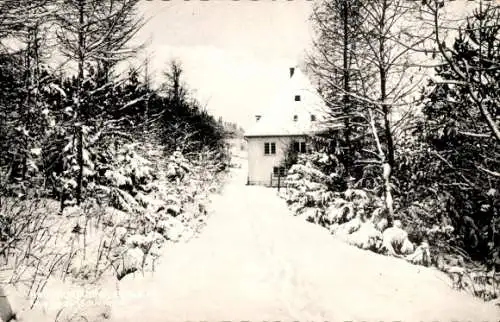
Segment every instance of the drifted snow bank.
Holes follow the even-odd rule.
[[[218,168],[216,163],[200,155],[196,158],[188,159],[179,151],[175,151],[171,156],[165,158],[161,152],[151,146],[140,147],[129,145],[116,150],[116,161],[105,170],[106,182],[95,189],[100,203],[86,213],[81,207],[66,207],[64,214],[75,222],[72,226],[77,227],[76,235],[88,234],[89,226],[94,225],[94,235],[85,237],[90,242],[83,245],[77,244],[73,246],[76,250],[69,262],[67,271],[74,277],[87,279],[97,278],[111,268],[119,281],[128,274],[138,271],[153,271],[155,262],[161,254],[161,249],[166,242],[179,242],[189,240],[204,226],[207,214],[204,204],[210,191],[214,191],[218,185],[217,174]]]
[[[310,222],[319,224],[329,230],[335,237],[359,248],[404,258],[414,264],[430,265],[431,257],[428,244],[424,242],[417,246],[409,240],[407,232],[402,228],[400,221],[395,221],[392,227],[388,227],[387,220],[384,215],[384,205],[382,199],[361,189],[348,189],[342,192],[332,192],[330,188],[339,176],[335,172],[329,176],[324,174],[320,169],[329,163],[335,162],[333,157],[323,154],[314,154],[299,157],[298,164],[292,166],[285,180],[285,188],[281,193],[294,213]]]
[[[176,151],[164,161],[161,157],[153,158],[155,162],[145,162],[141,160],[142,164],[129,172],[136,176],[131,182],[135,184],[135,188],[126,190],[121,185],[116,188],[122,198],[110,199],[113,205],[125,212],[122,216],[111,215],[104,219],[114,228],[115,238],[109,244],[115,243],[118,251],[114,252],[113,266],[119,279],[132,272],[145,269],[154,270],[154,262],[159,256],[162,245],[166,242],[178,242],[187,241],[194,237],[205,224],[207,214],[204,204],[207,200],[208,194],[216,191],[218,186],[217,174],[220,168],[217,163],[211,162],[209,158],[200,154],[197,158],[188,159],[180,151]],[[152,155],[150,146],[149,155]],[[130,181],[126,187],[130,187]]]
[[[467,291],[486,300],[493,300],[499,298],[500,280],[498,274],[466,266],[450,256],[444,256],[440,254],[432,254],[428,243],[425,238],[413,242],[399,220],[395,220],[390,228],[384,210],[384,204],[382,198],[364,190],[358,189],[347,189],[341,192],[333,192],[340,187],[336,182],[340,176],[341,169],[335,166],[335,157],[320,153],[299,156],[298,164],[292,166],[289,171],[285,180],[285,189],[281,190],[280,194],[287,202],[294,214],[310,222],[318,224],[329,230],[333,236],[349,244],[362,249],[401,258],[413,264],[428,266],[434,264],[441,270],[449,274],[455,282],[456,288]],[[425,236],[431,241],[434,234],[449,234],[454,227],[448,226],[441,227],[435,226],[429,229],[422,227]],[[328,169],[333,170],[331,175],[327,175],[320,169]]]
[[[30,256],[25,261],[23,254],[14,254],[8,264],[21,263],[16,266],[4,267],[4,275],[8,277],[7,293],[17,315],[23,317],[46,311],[49,316],[55,316],[55,309],[63,308],[63,317],[59,316],[58,321],[70,320],[72,308],[55,299],[67,299],[68,303],[77,303],[85,297],[97,298],[98,286],[115,283],[134,272],[154,272],[157,261],[168,244],[190,241],[205,225],[209,213],[205,210],[209,195],[218,190],[225,175],[221,170],[220,162],[209,151],[188,157],[177,151],[165,157],[160,147],[149,145],[124,145],[113,152],[115,156],[105,169],[96,169],[102,173],[102,179],[98,185],[88,188],[93,192],[81,206],[67,206],[61,216],[59,212],[59,201],[47,200],[26,208],[36,210],[26,215],[30,218],[41,218],[33,229],[44,233],[37,234],[30,251]],[[94,321],[88,314],[86,305],[77,311]],[[30,249],[29,238],[20,249]],[[73,286],[86,292],[72,292]],[[22,286],[23,281],[30,282]],[[13,214],[22,212],[15,210]]]

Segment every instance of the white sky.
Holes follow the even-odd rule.
[[[171,58],[177,58],[182,62],[185,73],[185,81],[201,102],[214,116],[222,116],[225,120],[234,121],[245,127],[253,121],[254,115],[270,102],[281,83],[288,75],[288,67],[301,63],[310,46],[312,35],[311,25],[308,20],[314,3],[320,0],[238,0],[193,0],[189,1],[179,0],[142,0],[140,4],[140,10],[149,21],[137,36],[139,40],[148,42],[147,52],[151,62],[150,70],[159,76]],[[465,0],[453,1],[452,6],[462,9]]]
[[[244,127],[253,120],[253,116],[259,107],[266,104],[280,85],[280,80],[288,76],[288,67],[301,62],[310,43],[311,33],[308,20],[313,4],[310,0],[277,1],[265,0],[253,1],[247,0],[233,1],[229,0],[189,1],[176,0],[166,1],[157,0],[149,1],[145,0],[140,3],[140,7],[146,17],[152,18],[138,35],[140,40],[149,40],[148,51],[151,57],[151,69],[159,75],[171,58],[177,58],[182,62],[185,72],[185,80],[190,88],[196,91],[196,95],[212,114],[220,116],[229,121],[235,121]]]

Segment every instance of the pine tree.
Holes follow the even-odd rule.
[[[499,224],[500,205],[498,198],[500,186],[500,145],[494,129],[500,125],[500,109],[498,93],[500,89],[500,8],[496,6],[480,7],[460,29],[459,33],[452,46],[444,52],[441,58],[443,62],[435,71],[436,76],[430,81],[424,94],[425,138],[432,149],[431,157],[437,162],[436,167],[429,168],[428,177],[433,177],[444,193],[453,196],[454,202],[453,209],[461,214],[455,220],[455,226],[463,227],[465,218],[481,229],[487,227],[485,235],[478,231],[474,232],[478,237],[476,242],[465,241],[465,247],[473,250],[484,256],[487,251],[491,252],[500,247]]]
[[[85,162],[90,162],[85,151],[85,132],[91,129],[96,117],[103,110],[104,106],[92,104],[86,94],[104,87],[112,85],[108,82],[112,66],[121,59],[126,57],[125,53],[131,53],[130,49],[125,47],[130,39],[141,25],[134,9],[138,0],[109,0],[105,1],[93,0],[64,0],[56,14],[56,18],[60,28],[57,34],[62,53],[77,64],[77,74],[75,80],[75,95],[73,101],[73,123],[76,140],[75,152],[78,166],[76,181],[75,196],[79,204],[82,200]]]
[[[333,125],[339,122],[343,123],[342,146],[343,153],[342,157],[347,176],[354,175],[354,158],[356,141],[355,137],[360,138],[359,120],[356,116],[360,109],[359,103],[353,94],[357,93],[359,68],[356,62],[356,57],[363,51],[359,34],[360,25],[362,21],[360,0],[330,0],[322,2],[315,7],[311,19],[316,30],[315,52],[309,58],[309,67],[320,82],[321,91],[327,100],[330,110],[330,118]]]

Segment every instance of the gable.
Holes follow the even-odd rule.
[[[245,137],[260,136],[306,135],[315,132],[324,130],[323,122],[326,118],[326,105],[309,80],[298,68],[294,68],[292,76],[285,81],[282,88],[271,102],[264,103],[264,110],[261,114],[258,120],[254,120],[254,125],[245,133]]]

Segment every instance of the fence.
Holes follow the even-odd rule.
[[[278,191],[280,191],[280,189],[283,185],[284,178],[286,177],[286,173],[278,172],[278,174],[272,173],[270,175],[270,187],[277,187]]]

